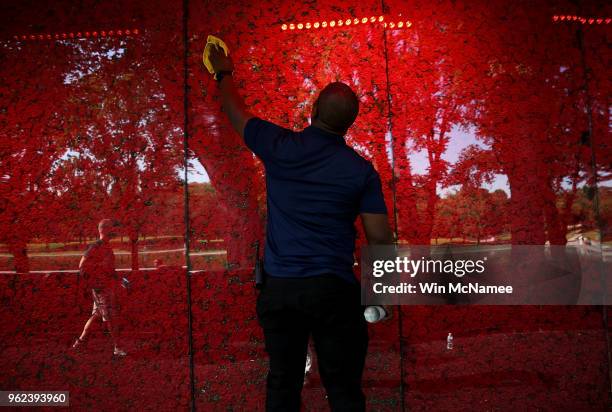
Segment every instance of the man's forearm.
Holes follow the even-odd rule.
[[[248,111],[245,103],[243,99],[239,94],[231,76],[225,75],[220,82],[220,90],[223,110],[226,112],[233,127],[241,136],[243,136],[244,128],[247,120],[252,116]]]

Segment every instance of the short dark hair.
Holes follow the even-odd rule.
[[[335,131],[344,133],[354,122],[358,114],[359,108],[359,101],[354,91],[347,85],[341,82],[332,82],[325,87],[320,93],[317,100],[318,114],[317,118]]]

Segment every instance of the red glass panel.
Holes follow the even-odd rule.
[[[0,390],[70,390],[71,407],[96,409],[187,409],[193,395],[197,408],[263,410],[267,359],[256,315],[252,272],[258,243],[262,250],[266,215],[264,172],[261,163],[248,151],[221,111],[217,86],[202,64],[202,52],[208,33],[227,42],[236,66],[235,80],[252,113],[287,128],[307,127],[312,104],[325,84],[340,79],[353,87],[361,101],[361,112],[346,141],[373,163],[381,176],[393,227],[399,244],[423,245],[453,243],[507,247],[513,244],[568,245],[609,260],[612,181],[610,133],[610,6],[602,1],[488,2],[369,1],[353,2],[221,2],[169,1],[83,2],[27,0],[0,5],[0,298],[2,302],[0,344]],[[391,319],[370,326],[370,346],[363,383],[370,410],[525,409],[603,410],[609,389],[610,352],[605,339],[607,307],[394,307]],[[104,217],[121,223],[111,244],[119,276],[130,279],[130,290],[114,282],[113,334],[128,356],[113,356],[113,342],[99,318],[78,352],[70,347],[91,314],[92,294],[77,269],[85,248],[98,237],[97,224]],[[302,390],[305,410],[324,410],[327,404],[315,361]],[[190,380],[189,337],[193,339],[194,392]],[[185,217],[189,223],[189,251],[185,251]],[[184,49],[188,50],[188,79],[184,79]],[[454,334],[454,349],[446,349],[447,333]],[[188,216],[184,207],[184,187],[189,191]],[[184,44],[183,21],[187,21],[188,44]],[[365,244],[361,227],[357,245]]]
[[[40,37],[36,40],[2,42],[1,54],[2,126],[0,162],[0,268],[2,272],[2,346],[0,387],[4,390],[69,390],[71,407],[87,409],[141,408],[150,404],[162,409],[187,408],[190,400],[188,351],[187,301],[184,268],[183,186],[179,172],[183,164],[183,89],[180,77],[183,50],[180,36],[182,13],[180,2],[54,2],[15,2],[2,5],[2,39],[15,32]],[[92,314],[92,288],[77,271],[85,249],[98,238],[98,223],[103,217],[121,223],[109,245],[114,253],[117,275],[98,296],[96,314],[78,350],[71,347]],[[129,290],[121,286],[123,276],[131,281]],[[142,28],[136,36],[134,26]]]

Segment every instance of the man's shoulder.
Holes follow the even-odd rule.
[[[244,134],[244,140],[247,147],[261,159],[264,161],[271,159],[277,153],[279,146],[289,138],[296,135],[295,132],[271,122],[255,116],[249,119],[245,125]]]
[[[352,147],[348,145],[343,146],[343,150],[346,156],[353,162],[354,162],[355,166],[360,167],[363,172],[369,172],[373,167],[371,161],[367,159],[360,153]]]
[[[104,244],[104,242],[100,239],[97,240],[97,241],[90,243],[85,251],[85,256],[89,256],[92,253],[100,249]]]
[[[91,249],[95,249],[98,248],[103,245],[103,241],[100,239],[97,240],[93,242],[88,244],[87,250]]]
[[[292,133],[296,132],[275,122],[263,119],[257,116],[253,116],[246,121],[245,127],[245,131],[263,131],[268,133],[273,132],[283,133],[287,132]]]

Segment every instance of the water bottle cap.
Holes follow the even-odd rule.
[[[364,312],[364,316],[367,322],[372,323],[378,322],[380,320],[384,317],[383,309],[378,306],[370,306],[366,308]]]

